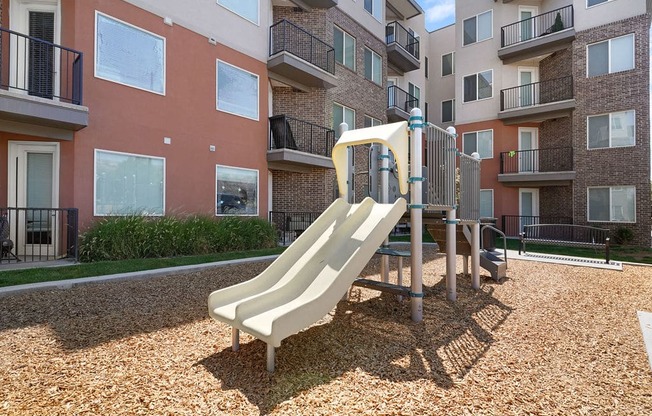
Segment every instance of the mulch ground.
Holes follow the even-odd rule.
[[[623,272],[517,261],[509,262],[508,279],[496,284],[484,272],[481,291],[472,290],[469,277],[458,277],[458,302],[445,301],[445,257],[426,249],[424,268],[424,322],[411,322],[409,301],[400,302],[393,296],[357,288],[319,323],[285,340],[277,352],[276,373],[265,371],[265,344],[243,333],[240,352],[230,351],[230,327],[208,318],[206,305],[209,292],[250,278],[261,272],[267,264],[257,263],[147,280],[86,285],[63,290],[25,294],[0,299],[0,415],[117,415],[152,414],[187,415],[254,415],[261,414],[324,415],[353,414],[392,415],[652,415],[652,375],[635,311],[652,311],[652,268],[625,266]],[[378,272],[379,260],[375,257],[364,271],[371,276]],[[403,276],[409,281],[409,266]]]

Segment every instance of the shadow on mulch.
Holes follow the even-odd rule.
[[[398,302],[393,295],[384,295],[364,301],[357,301],[361,294],[361,289],[353,289],[347,301],[341,301],[327,324],[315,326],[286,339],[277,351],[276,372],[271,375],[265,371],[265,344],[258,340],[242,344],[240,351],[234,352],[227,348],[198,362],[221,381],[223,390],[237,389],[265,415],[282,402],[320,385],[327,384],[346,373],[360,371],[390,382],[429,380],[444,388],[450,388],[465,376],[490,347],[494,339],[492,334],[509,316],[512,309],[493,298],[493,286],[486,279],[479,291],[472,290],[469,277],[458,275],[458,301],[454,303],[445,300],[445,278],[433,286],[424,288],[423,323],[411,322],[409,301]]]

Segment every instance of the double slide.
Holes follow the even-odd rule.
[[[283,339],[300,331],[316,322],[332,310],[344,295],[406,210],[407,202],[401,197],[393,204],[377,204],[370,197],[358,204],[350,204],[342,199],[337,200],[289,247],[263,272],[251,280],[213,292],[208,299],[209,314],[213,318],[252,335],[273,347],[279,347]]]

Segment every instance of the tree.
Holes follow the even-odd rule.
[[[558,12],[555,19],[554,23],[551,29],[552,34],[553,33],[564,29],[564,25],[560,13]]]

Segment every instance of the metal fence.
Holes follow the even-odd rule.
[[[505,47],[548,35],[574,26],[574,10],[572,5],[570,5],[507,25],[501,28],[501,46]]]
[[[293,212],[271,211],[269,213],[269,220],[275,227],[277,231],[279,244],[285,246],[290,244],[318,218],[321,213],[311,212]]]
[[[414,108],[419,107],[419,100],[415,97],[399,87],[395,85],[388,86],[388,108],[397,108],[407,113],[408,113]]]
[[[503,152],[500,155],[500,174],[537,172],[564,172],[573,170],[573,151],[572,147],[562,147],[558,148],[522,150],[517,151]]]
[[[19,208],[7,207],[0,209],[0,237],[2,244],[0,262],[38,262],[55,260],[66,258],[78,260],[78,208]]]
[[[332,74],[335,74],[335,53],[334,48],[316,37],[309,32],[293,23],[284,19],[276,23],[270,27],[270,56],[274,55],[280,52],[285,51],[290,53]]]
[[[518,237],[521,232],[523,232],[523,227],[526,225],[549,224],[572,224],[573,220],[572,217],[555,216],[531,216],[509,215],[502,215],[502,231],[509,237]]]
[[[319,125],[284,115],[278,115],[269,118],[270,126],[270,149],[287,149],[296,150],[307,153],[329,157],[331,156],[333,146],[335,145],[335,131]]]
[[[573,80],[572,76],[569,76],[560,78],[528,84],[522,85],[501,90],[500,100],[501,111],[520,108],[572,99],[574,95],[573,90]]]
[[[418,60],[420,56],[420,48],[419,39],[412,33],[411,33],[398,22],[394,21],[386,25],[386,44],[389,45],[396,43]]]
[[[556,241],[571,242],[579,244],[604,244],[610,233],[609,229],[595,227],[566,224],[536,224],[524,227],[524,237],[527,238]]]
[[[48,41],[29,36],[0,27],[0,88],[11,91],[23,91],[30,95],[42,98],[57,100],[78,105],[82,105],[83,75],[83,53],[78,51],[58,45]]]
[[[456,157],[457,153],[455,136],[440,128],[432,124],[428,124],[424,129],[426,136],[426,162],[428,175],[427,190],[427,203],[433,206],[433,209],[451,209],[456,203]]]

